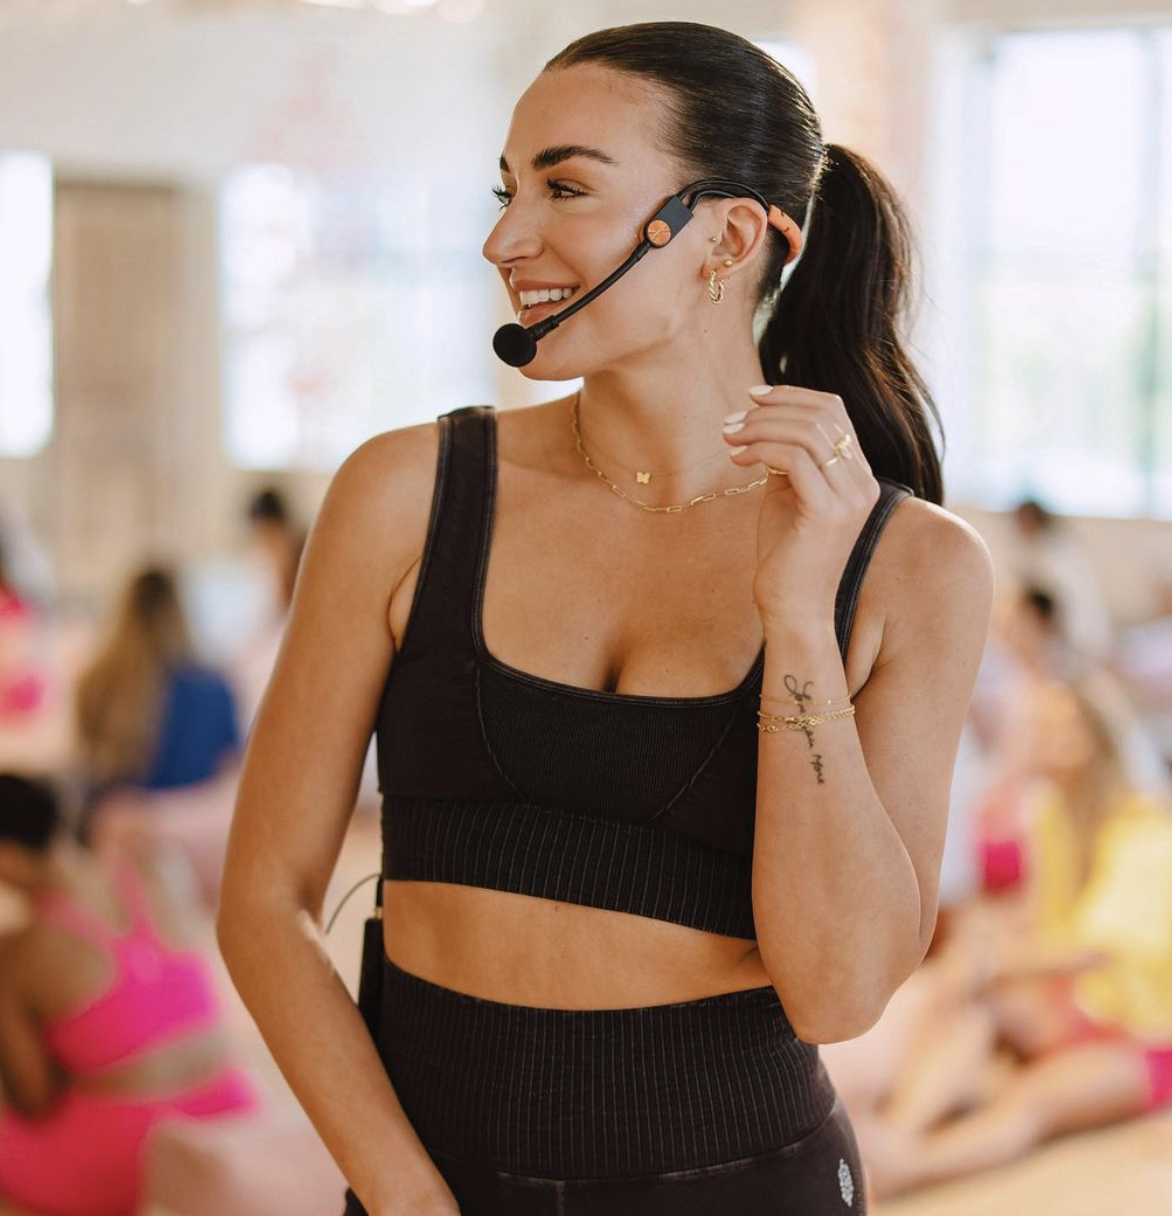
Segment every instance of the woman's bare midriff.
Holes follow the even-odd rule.
[[[146,1050],[128,1061],[112,1065],[107,1069],[70,1080],[73,1087],[84,1092],[149,1098],[189,1090],[211,1080],[233,1061],[231,1046],[223,1027],[216,1026],[184,1035],[182,1039]]]
[[[384,946],[388,958],[401,969],[448,988],[488,1000],[550,1008],[582,1009],[633,1007],[690,1000],[770,984],[755,943],[640,916],[490,889],[432,882],[389,880],[384,885]]]

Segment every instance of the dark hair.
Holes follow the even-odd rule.
[[[1056,517],[1040,502],[1033,498],[1025,498],[1018,503],[1012,512],[1019,518],[1028,518],[1040,529],[1047,530],[1053,528],[1056,522]]]
[[[273,487],[264,487],[253,495],[248,504],[248,518],[253,521],[266,520],[284,523],[288,520],[288,510],[281,492]]]
[[[0,777],[0,840],[14,842],[26,848],[39,852],[45,851],[61,826],[61,817],[58,801],[50,785],[44,780],[26,777],[10,772],[1,772]]]
[[[843,398],[865,455],[875,473],[904,483],[918,496],[939,504],[943,498],[942,474],[928,416],[942,432],[938,412],[926,384],[902,346],[897,329],[903,319],[913,251],[910,223],[891,185],[862,155],[835,144],[823,145],[820,121],[805,90],[789,71],[753,43],[721,28],[690,22],[650,22],[603,29],[575,40],[545,64],[548,71],[595,63],[664,88],[668,114],[662,138],[692,180],[707,177],[732,179],[752,187],[803,226],[814,199],[806,245],[781,291],[782,271],[789,248],[786,238],[771,225],[757,294],[759,304],[771,296],[769,316],[757,347],[769,381],[836,393]]]
[[[1027,606],[1046,624],[1054,626],[1060,622],[1060,613],[1058,604],[1054,596],[1048,591],[1034,584],[1030,583],[1021,588],[1020,601]]]

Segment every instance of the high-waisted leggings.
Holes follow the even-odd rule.
[[[850,1121],[816,1048],[797,1037],[772,986],[645,1007],[572,1010],[508,1004],[462,994],[405,971],[383,956],[384,982],[378,1044],[384,1066],[410,1122],[466,1216],[841,1216],[867,1212],[861,1160]],[[344,1216],[367,1216],[357,1196],[348,1189]]]

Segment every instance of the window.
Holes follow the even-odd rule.
[[[1030,494],[1058,511],[1109,516],[1172,516],[1172,205],[1172,29],[1150,27],[1008,33],[989,38],[969,64],[963,108],[950,133],[952,168],[965,175],[965,188],[951,195],[964,214],[960,234],[967,256],[956,265],[966,297],[961,360],[966,368],[958,452],[948,418],[950,492],[999,510]]]
[[[313,178],[281,166],[257,165],[239,168],[225,181],[220,198],[221,283],[223,291],[225,440],[230,459],[240,467],[333,470],[356,446],[380,431],[427,420],[460,405],[491,401],[495,385],[490,325],[492,276],[486,274],[479,248],[490,222],[474,205],[418,176]]]
[[[27,457],[36,454],[49,440],[53,423],[52,330],[49,290],[52,249],[52,168],[46,157],[31,152],[0,153],[0,457]]]

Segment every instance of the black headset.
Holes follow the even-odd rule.
[[[652,248],[663,248],[672,241],[693,217],[695,204],[703,197],[749,197],[759,202],[768,214],[770,205],[758,191],[735,181],[709,178],[692,182],[671,195],[644,225],[641,241],[625,261],[601,282],[566,308],[528,327],[513,322],[497,329],[493,339],[494,351],[505,363],[515,367],[525,366],[536,356],[537,342],[616,282]]]

